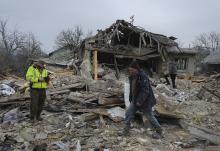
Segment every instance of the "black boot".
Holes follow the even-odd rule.
[[[36,120],[35,116],[31,115],[30,116],[30,121],[31,123],[35,123],[36,121]]]
[[[129,134],[130,126],[125,126],[123,129],[118,132],[118,135],[121,136],[128,136]]]
[[[158,128],[157,130],[156,128],[156,132],[161,135],[163,134],[163,132],[162,128]]]
[[[152,134],[152,138],[156,139],[160,139],[163,138],[163,133],[162,128],[157,128],[155,133]]]
[[[124,129],[123,130],[122,134],[125,136],[128,136],[129,134],[130,129],[130,125],[126,125]]]

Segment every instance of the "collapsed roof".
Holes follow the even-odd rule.
[[[168,53],[177,54],[181,54],[196,55],[198,52],[198,50],[194,48],[178,48],[177,50],[177,47],[169,47],[168,49],[167,47],[167,51]]]
[[[132,25],[132,24],[123,20],[118,20],[114,23],[108,28],[104,30],[98,30],[98,33],[93,37],[84,40],[82,44],[84,46],[80,47],[87,50],[93,50],[95,49],[102,52],[110,53],[114,53],[117,57],[130,58],[134,58],[142,60],[146,60],[150,58],[159,57],[163,57],[161,58],[166,59],[167,55],[167,49],[171,47],[176,47],[174,48],[178,49],[178,45],[174,40],[177,38],[173,37],[168,37],[163,35],[152,33],[140,27]]]

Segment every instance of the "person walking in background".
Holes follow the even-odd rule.
[[[171,61],[168,66],[170,78],[171,78],[172,86],[173,88],[177,88],[176,85],[175,80],[176,82],[177,70],[177,61],[178,61],[176,58],[175,60],[171,60]]]

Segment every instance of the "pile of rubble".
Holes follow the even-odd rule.
[[[164,130],[164,138],[157,140],[151,139],[152,130],[146,119],[137,118],[133,123],[133,127],[130,136],[126,137],[120,136],[118,134],[124,126],[125,108],[129,104],[128,97],[128,84],[120,81],[109,79],[93,81],[94,80],[86,80],[82,77],[76,76],[69,70],[63,70],[52,74],[51,86],[48,88],[47,99],[42,116],[44,121],[33,124],[29,122],[29,104],[30,98],[28,92],[22,91],[23,86],[26,82],[20,78],[11,78],[5,77],[0,83],[8,85],[9,81],[15,81],[11,88],[18,87],[13,95],[9,96],[0,97],[0,118],[2,119],[0,133],[0,150],[34,150],[38,151],[43,150],[61,150],[65,151],[72,150],[107,150],[174,150],[199,148],[203,148],[206,140],[210,141],[213,144],[219,144],[220,136],[216,131],[220,127],[210,127],[203,123],[207,118],[220,113],[217,105],[212,102],[208,102],[205,100],[199,100],[196,96],[200,90],[190,82],[191,88],[185,86],[186,80],[178,80],[178,90],[173,89],[168,86],[162,84],[158,84],[153,88],[157,99],[157,104],[155,108],[155,112],[161,123]],[[139,112],[136,117],[141,117]],[[191,92],[194,89],[196,93]],[[205,102],[211,104],[202,104]],[[195,85],[203,85],[199,83]],[[212,117],[217,118],[217,116]]]

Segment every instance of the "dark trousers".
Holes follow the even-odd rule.
[[[169,74],[171,75],[167,74],[165,75],[164,76],[164,77],[166,81],[167,85],[170,85],[170,82],[168,78],[170,76],[172,84],[172,87],[175,88],[176,88],[176,86],[175,82],[177,74]]]
[[[166,81],[167,85],[170,85],[170,82],[168,78],[169,76],[169,74],[165,74],[164,77]]]
[[[30,91],[31,98],[30,109],[30,117],[33,118],[39,118],[41,114],[43,107],[46,97],[46,89],[33,89],[33,87]]]
[[[176,88],[176,86],[175,82],[177,74],[170,74],[170,76],[172,83],[173,88]]]
[[[135,113],[139,110],[140,110],[137,106],[132,103],[129,106],[129,107],[126,112],[125,119],[126,125],[130,126],[131,121],[134,119],[135,115]],[[161,126],[154,115],[152,111],[152,108],[147,108],[149,109],[143,109],[143,114],[147,117],[151,124],[155,129],[160,129],[161,127]]]

